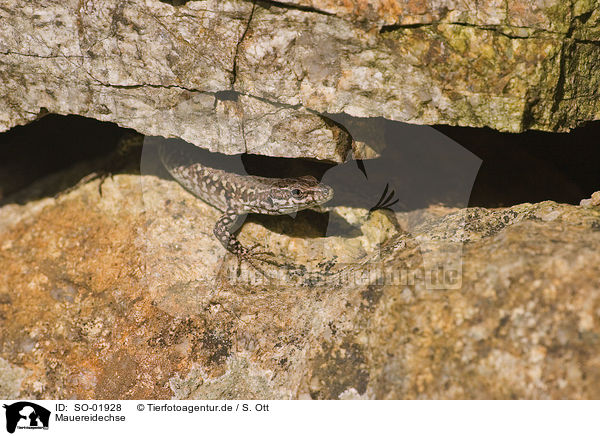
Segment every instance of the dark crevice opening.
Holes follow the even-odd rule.
[[[329,16],[333,16],[334,14],[310,6],[298,4],[286,3],[280,1],[270,0],[258,0],[257,4],[266,9],[270,9],[271,7],[275,7],[283,9],[303,11],[304,12],[314,13]]]
[[[380,29],[379,33],[388,33],[393,32],[398,30],[409,29],[413,29],[433,26],[435,23],[428,22],[430,23],[421,23],[403,24],[399,24],[383,25]]]
[[[404,211],[431,205],[498,207],[547,200],[575,204],[600,189],[600,122],[592,122],[569,133],[526,132],[518,134],[502,133],[486,128],[435,126],[435,130],[447,141],[461,144],[458,148],[474,154],[482,160],[469,196],[464,197],[464,182],[455,184],[463,190],[458,196],[452,193],[454,178],[462,176],[448,156],[446,143],[440,142],[437,147],[429,147],[429,133],[418,141],[410,139],[411,132],[432,132],[429,126],[410,126],[402,123],[379,119],[362,119],[361,129],[377,131],[386,143],[380,161],[387,163],[384,170],[374,170],[373,163],[365,161],[368,179],[355,161],[344,164],[352,170],[344,173],[342,165],[333,167],[329,164],[299,160],[249,155],[242,157],[247,173],[281,177],[311,173],[335,185],[336,193],[333,203],[370,208],[376,202],[387,182],[394,188]],[[19,126],[0,134],[0,203],[19,202],[19,191],[50,174],[59,173],[79,162],[98,162],[115,151],[120,137],[131,131],[113,124],[73,115],[63,116],[51,114],[25,126]],[[72,175],[59,186],[50,187],[39,194],[52,197],[87,175],[83,169],[81,174]],[[372,183],[374,187],[363,190],[369,196],[365,201],[358,193],[362,183]],[[128,167],[130,172],[139,172],[139,161]],[[88,171],[105,169],[91,167]],[[442,193],[440,186],[448,189]]]
[[[190,0],[159,0],[163,3],[166,3],[176,7],[179,6],[185,5],[188,1],[192,1]]]
[[[108,155],[116,149],[120,136],[132,130],[122,128],[113,123],[103,122],[94,119],[73,115],[66,116],[50,114],[23,126],[18,126],[0,134],[0,206],[7,201],[23,203],[16,193],[49,175],[58,173],[78,163],[91,162]],[[42,187],[39,196],[52,196],[73,185],[93,168],[82,168],[81,174],[66,175],[58,184]]]
[[[527,202],[532,203],[548,200],[564,203],[579,204],[581,199],[590,197],[593,192],[600,190],[600,171],[598,167],[600,160],[600,122],[591,122],[586,125],[575,129],[568,133],[554,133],[535,131],[529,131],[519,134],[498,132],[488,128],[476,128],[436,126],[436,130],[440,131],[482,159],[482,164],[471,193],[469,205],[486,207],[509,206]]]

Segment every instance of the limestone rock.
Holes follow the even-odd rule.
[[[25,123],[45,113],[76,114],[114,122],[146,134],[181,138],[202,147],[232,154],[244,149],[257,153],[291,157],[301,156],[341,162],[348,156],[347,133],[319,114],[346,114],[362,117],[380,117],[412,123],[484,126],[515,132],[530,128],[546,130],[567,130],[587,120],[599,119],[600,110],[596,96],[600,79],[594,72],[599,70],[600,13],[594,2],[573,1],[542,1],[478,2],[476,9],[470,3],[447,0],[431,2],[344,2],[309,0],[287,1],[288,5],[236,0],[187,2],[178,6],[154,0],[87,2],[83,5],[73,0],[50,4],[46,0],[18,1],[3,4],[0,14],[0,75],[3,91],[0,101],[0,131]]]
[[[22,381],[27,376],[27,371],[23,368],[12,365],[4,359],[0,358],[0,397],[7,399],[20,398],[19,394],[21,390]],[[6,301],[6,297],[2,298]],[[7,304],[6,302],[1,304]]]
[[[598,105],[588,96],[595,95],[598,79],[593,73],[582,85],[586,92],[575,91],[575,71],[592,71],[599,54],[596,45],[571,34],[597,35],[600,18],[590,5],[577,7],[578,15],[563,2],[555,2],[546,8],[529,5],[513,4],[515,11],[507,14],[505,6],[479,5],[471,10],[481,12],[473,18],[468,5],[463,5],[464,11],[448,13],[453,19],[426,20],[415,26],[410,18],[402,16],[409,23],[382,27],[360,26],[353,21],[297,9],[256,8],[244,41],[240,44],[236,90],[293,104],[302,104],[322,112],[345,113],[359,117],[377,116],[419,124],[445,123],[474,126],[487,125],[501,130],[520,131],[528,128],[559,130],[574,126],[564,124],[573,114],[587,111],[582,105],[572,106],[566,100],[589,101],[590,119],[598,119]],[[433,17],[442,14],[449,5],[437,4],[430,6]],[[522,15],[517,12],[525,7],[535,13]],[[275,27],[285,30],[274,36],[270,30]]]
[[[585,207],[600,206],[600,191],[596,191],[598,192],[593,193],[591,198],[581,200],[580,205]]]
[[[310,234],[317,220],[298,217],[291,223],[254,220],[243,226],[240,237],[246,243],[257,241],[280,254],[280,264],[258,265],[272,278],[266,281],[261,274],[246,277],[247,265],[236,275],[236,263],[212,237],[212,226],[218,213],[170,181],[150,174],[142,175],[118,175],[104,182],[101,198],[95,180],[63,196],[20,205],[10,203],[0,209],[0,242],[3,269],[0,285],[0,343],[0,357],[15,367],[28,368],[17,396],[47,398],[575,398],[598,398],[600,362],[597,358],[600,302],[600,210],[547,202],[494,210],[433,208],[420,212],[419,225],[409,225],[417,216],[377,212],[367,215],[338,208],[329,211],[359,224],[359,233],[324,237]],[[435,245],[458,248],[460,270],[445,287],[434,287],[427,269],[437,261],[430,248]],[[332,272],[309,283],[291,280],[299,270],[290,267],[321,255],[321,270]],[[376,272],[385,266],[393,274],[382,278]]]
[[[517,27],[551,30],[566,30],[565,23],[557,20],[556,13],[571,8],[573,15],[578,16],[591,12],[592,2],[562,2],[558,0],[543,1],[511,0],[504,2],[493,1],[479,2],[472,0],[429,0],[425,2],[420,1],[378,0],[350,0],[281,0],[280,3],[297,6],[342,17],[354,21],[375,23],[387,25],[404,25],[427,24],[439,22],[459,22],[478,25],[507,25]]]

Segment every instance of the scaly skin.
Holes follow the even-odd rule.
[[[231,230],[240,215],[251,213],[274,215],[286,214],[313,207],[329,201],[333,196],[333,188],[321,183],[311,176],[278,179],[231,173],[192,162],[180,148],[162,145],[159,152],[162,163],[174,179],[185,188],[204,201],[225,213],[215,223],[214,234],[228,251],[242,257],[248,257],[251,250],[241,245]]]

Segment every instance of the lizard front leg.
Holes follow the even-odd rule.
[[[255,264],[251,259],[251,255],[262,254],[273,254],[268,252],[260,253],[256,253],[254,250],[257,246],[248,249],[241,244],[232,232],[232,230],[240,216],[239,212],[229,208],[216,222],[213,231],[215,236],[228,251],[236,255],[238,259],[238,277],[241,272],[241,261],[244,260],[248,262],[250,266],[256,270],[261,274],[268,279],[270,279],[269,275],[262,269]]]
[[[273,256],[273,253],[266,251],[255,251],[259,247],[259,243],[250,248],[244,247],[237,239],[232,231],[236,223],[241,216],[240,213],[233,209],[229,209],[216,221],[213,232],[216,237],[221,243],[225,249],[234,254],[240,259],[244,258],[248,260],[251,256],[264,255],[268,255]],[[259,271],[264,274],[260,269]]]
[[[216,222],[213,231],[214,235],[229,252],[241,257],[245,257],[249,252],[237,239],[231,230],[240,216],[238,212],[232,209],[228,209]]]

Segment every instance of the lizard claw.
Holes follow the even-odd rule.
[[[237,270],[238,278],[241,273],[241,267],[242,261],[244,261],[263,276],[268,279],[272,278],[260,267],[256,263],[256,261],[267,263],[270,263],[270,260],[258,257],[264,255],[269,255],[275,257],[274,253],[267,251],[257,251],[261,244],[256,244],[249,248],[241,247],[243,249],[237,252],[238,266]]]
[[[256,243],[251,247],[242,251],[239,256],[243,259],[257,258],[257,256],[267,255],[275,258],[275,254],[269,251],[257,251],[257,249],[261,247],[260,244]]]

